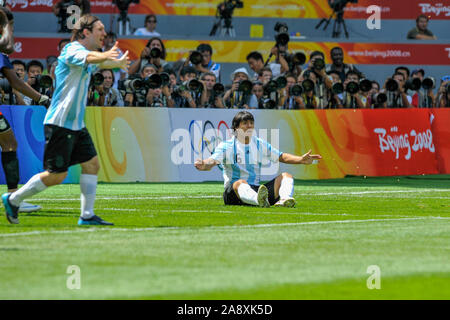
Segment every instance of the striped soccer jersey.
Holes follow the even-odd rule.
[[[273,147],[266,141],[256,137],[252,136],[249,144],[244,144],[234,137],[226,141],[221,142],[215,149],[211,157],[213,159],[219,162],[221,166],[219,166],[223,173],[224,183],[225,188],[229,185],[240,179],[245,179],[249,185],[260,185],[261,167],[268,164],[269,161],[278,162],[282,152]]]
[[[44,124],[49,124],[54,125],[72,130],[82,130],[85,126],[84,117],[87,100],[87,96],[90,78],[92,73],[97,69],[97,65],[93,64],[86,64],[86,60],[89,50],[78,42],[74,41],[66,45],[58,59],[58,63],[55,70],[56,82],[56,86],[51,103],[44,120]]]

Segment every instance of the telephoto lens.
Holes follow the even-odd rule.
[[[351,81],[347,83],[346,90],[349,94],[355,94],[359,91],[359,87],[358,83],[354,81]]]
[[[434,89],[435,87],[435,82],[434,78],[430,77],[428,77],[423,80],[422,85],[423,89],[426,90]]]
[[[195,92],[202,91],[203,89],[203,84],[199,81],[196,79],[192,79],[187,83],[187,87],[189,91],[193,91]]]
[[[213,87],[213,91],[214,95],[219,96],[217,95],[222,95],[224,93],[225,89],[224,85],[220,83],[215,83]]]
[[[278,90],[278,83],[274,80],[270,80],[265,86],[264,84],[263,91],[264,89],[264,94],[269,95],[269,94]]]
[[[297,52],[293,54],[292,53],[292,58],[291,58],[294,65],[301,65],[305,64],[306,60],[306,55],[302,52]]]
[[[249,94],[251,92],[253,85],[251,81],[247,80],[243,80],[239,82],[238,91],[240,92],[244,92],[242,93]]]
[[[162,53],[160,49],[155,47],[151,49],[150,53],[150,57],[153,58],[160,58]]]
[[[197,51],[193,51],[190,56],[189,58],[190,62],[194,65],[197,65],[201,63],[202,61],[202,55],[201,53]]]
[[[162,82],[161,86],[165,86],[169,85],[170,81],[170,78],[168,73],[162,72],[160,75]]]
[[[370,80],[366,79],[362,79],[359,84],[361,91],[365,92],[369,92],[372,88],[372,82]]]
[[[333,84],[332,89],[333,94],[340,94],[344,92],[344,87],[342,83],[340,82],[338,82]]]
[[[372,101],[373,101],[377,104],[382,104],[386,102],[387,100],[387,96],[386,94],[381,92],[381,93],[374,94],[372,97]]]
[[[161,87],[162,83],[162,79],[160,75],[158,74],[153,74],[148,77],[144,79],[146,86],[151,89],[155,89]]]
[[[302,82],[302,86],[305,92],[309,92],[314,91],[314,88],[315,86],[313,81],[309,79],[306,79]]]
[[[394,92],[398,90],[399,86],[396,80],[392,79],[389,79],[386,83],[386,89],[391,92]]]
[[[292,86],[289,91],[290,96],[300,96],[303,92],[303,87],[297,84],[296,84]]]
[[[94,73],[92,77],[92,84],[95,86],[99,86],[103,84],[104,80],[104,76],[99,72],[95,73]]]
[[[278,76],[275,80],[277,84],[279,90],[280,89],[285,88],[287,85],[287,81],[286,77],[282,76]]]
[[[40,88],[42,88],[47,89],[52,87],[53,83],[53,79],[48,75],[38,75],[35,77],[36,81],[36,85]],[[97,73],[102,77],[103,78],[103,76],[101,73]],[[103,82],[103,80],[102,79],[102,84]]]
[[[140,78],[136,78],[134,79],[128,79],[123,82],[123,87],[124,87],[126,92],[128,93],[132,93],[138,90],[141,90],[144,86],[144,81]]]
[[[324,59],[320,58],[316,58],[318,59],[315,59],[313,65],[315,69],[320,70],[321,70],[325,68],[325,63]]]
[[[275,109],[277,104],[276,101],[272,100],[273,99],[269,99],[265,101],[264,101],[263,105],[265,109]]]
[[[421,80],[418,78],[411,78],[413,79],[408,79],[405,84],[406,88],[413,91],[417,91],[421,88],[422,84]]]

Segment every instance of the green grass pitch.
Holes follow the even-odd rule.
[[[51,188],[28,201],[44,207],[40,212],[20,215],[20,225],[9,225],[4,215],[0,220],[0,299],[450,299],[450,176],[435,176],[374,178],[354,177],[336,180],[296,180],[295,185],[296,208],[260,208],[222,205],[223,183],[181,184],[99,184],[95,212],[106,220],[116,223],[114,227],[80,227],[76,225],[79,214],[79,185],[64,185]],[[379,266],[381,289],[368,289],[368,266]],[[68,266],[79,266],[81,288],[72,290],[67,287],[69,277]]]

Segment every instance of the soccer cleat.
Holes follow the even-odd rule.
[[[95,215],[88,219],[85,219],[81,217],[80,217],[78,221],[78,225],[114,225],[113,223],[107,222],[98,216]]]
[[[19,207],[12,205],[9,200],[11,193],[6,193],[2,195],[2,198],[3,204],[5,208],[5,212],[7,220],[12,224],[18,224],[19,222],[18,215]]]
[[[288,207],[290,208],[295,207],[296,202],[294,198],[287,198],[285,199],[281,199],[273,206],[280,207]]]
[[[18,212],[23,212],[27,213],[34,212],[38,211],[42,209],[42,207],[38,205],[34,205],[23,201],[20,205]]]
[[[266,186],[262,185],[260,185],[258,189],[257,198],[258,203],[259,207],[263,207],[267,208],[270,207],[270,204],[268,200],[268,190]]]

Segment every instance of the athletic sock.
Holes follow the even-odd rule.
[[[13,189],[17,189],[18,184],[19,180],[19,165],[17,156],[16,151],[11,151],[7,152],[2,152],[1,155],[1,160],[5,176],[7,186],[8,190]]]
[[[14,205],[15,206],[20,206],[20,205],[24,199],[31,197],[40,192],[46,189],[47,187],[42,181],[40,177],[40,174],[36,174],[23,186],[18,190],[12,193],[9,199],[10,203]]]
[[[239,187],[238,188],[238,194],[242,202],[246,203],[247,204],[254,205],[258,206],[258,195],[249,185],[245,183],[241,183]]]
[[[292,198],[294,193],[294,182],[293,178],[291,178],[284,177],[281,181],[279,192],[280,199]]]
[[[87,174],[81,174],[80,179],[81,201],[81,218],[88,219],[94,216],[94,204],[96,196],[97,179],[97,175]]]

